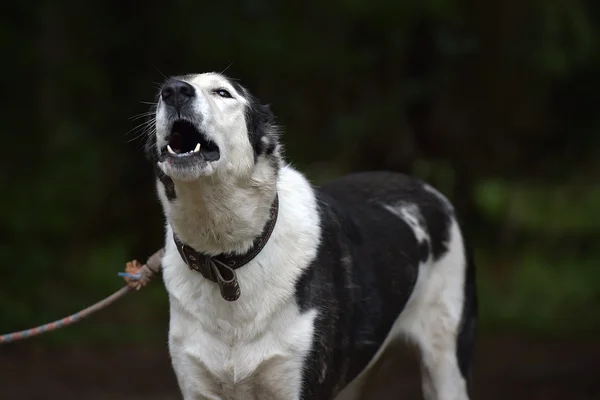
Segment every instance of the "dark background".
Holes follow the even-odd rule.
[[[151,168],[143,157],[138,114],[146,112],[164,75],[225,70],[271,106],[284,127],[287,158],[316,184],[352,170],[385,169],[411,173],[430,181],[455,202],[476,245],[481,319],[475,374],[475,399],[600,399],[600,269],[600,101],[600,3],[595,0],[407,0],[385,1],[333,0],[321,3],[248,0],[237,2],[180,1],[165,2],[38,0],[3,4],[0,23],[2,94],[0,120],[3,147],[0,172],[0,333],[24,329],[62,317],[107,296],[123,284],[116,275],[132,257],[142,260],[162,245],[164,221],[154,191]],[[166,347],[168,318],[166,294],[160,280],[83,322],[37,338],[0,347],[0,399],[178,399]],[[419,399],[416,364],[410,359],[388,367],[388,378],[375,385],[371,398],[383,399],[382,391]]]

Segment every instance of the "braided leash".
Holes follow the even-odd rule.
[[[3,344],[39,335],[43,333],[53,331],[59,328],[67,326],[79,321],[99,310],[106,307],[119,299],[132,290],[138,290],[147,284],[161,269],[161,260],[164,253],[163,248],[152,255],[144,265],[139,264],[136,260],[127,263],[125,272],[117,274],[126,280],[127,285],[123,287],[108,297],[80,311],[62,319],[33,328],[2,335],[0,335],[0,344]]]

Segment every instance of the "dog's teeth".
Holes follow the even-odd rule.
[[[169,146],[171,145],[167,145],[167,149],[170,154],[176,155],[175,151]]]
[[[194,153],[199,152],[201,147],[200,143],[197,143],[196,147],[195,148],[192,152]]]

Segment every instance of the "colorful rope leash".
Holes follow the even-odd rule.
[[[138,290],[149,282],[161,269],[161,260],[164,253],[163,248],[150,257],[145,265],[141,265],[136,260],[126,263],[126,272],[118,274],[127,281],[127,285],[123,287],[108,297],[76,313],[62,319],[33,328],[2,335],[0,337],[0,345],[36,336],[46,332],[50,332],[77,322],[94,313],[108,306],[116,301],[132,290]]]

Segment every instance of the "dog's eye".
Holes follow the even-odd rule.
[[[213,92],[221,97],[226,98],[232,98],[231,94],[227,90],[223,89],[215,89]]]

